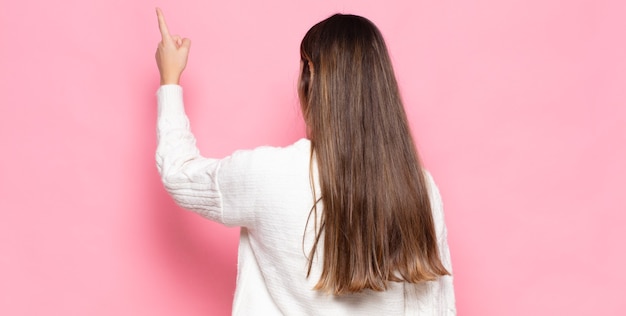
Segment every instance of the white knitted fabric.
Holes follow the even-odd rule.
[[[177,85],[164,85],[157,90],[158,106],[158,146],[156,156],[157,165],[165,187],[178,204],[211,220],[230,226],[241,226],[238,260],[237,286],[233,306],[233,315],[456,315],[452,276],[444,276],[435,281],[417,285],[393,281],[386,292],[365,291],[358,294],[337,297],[312,290],[320,275],[322,263],[316,255],[310,277],[306,279],[307,255],[311,248],[314,235],[314,218],[306,225],[313,203],[309,173],[310,142],[305,138],[285,148],[261,147],[254,150],[238,151],[223,159],[210,159],[202,157],[197,148],[184,110],[182,88]],[[432,178],[428,174],[429,190],[441,257],[446,268],[451,272],[451,264],[447,242],[442,203],[439,192]],[[316,191],[320,187],[315,183]]]

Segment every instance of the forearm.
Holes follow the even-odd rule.
[[[164,186],[168,192],[180,206],[189,209],[218,222],[222,222],[221,209],[221,200],[217,182],[217,172],[219,168],[219,160],[202,157],[197,147],[195,138],[191,132],[188,118],[185,114],[182,96],[182,87],[175,85],[163,85],[157,92],[158,105],[157,136],[158,142],[156,154],[156,163]]]
[[[163,85],[157,90],[158,107],[157,130],[157,142],[158,142],[156,155],[157,167],[161,175],[164,179],[181,168],[185,162],[193,159],[199,156],[199,151],[195,144],[195,138],[190,130],[189,121],[184,111],[182,95],[182,87],[175,85]]]

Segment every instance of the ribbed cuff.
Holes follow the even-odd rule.
[[[158,115],[168,117],[173,115],[176,116],[184,113],[183,94],[183,88],[179,85],[170,84],[160,86],[156,93],[157,97],[158,107]]]

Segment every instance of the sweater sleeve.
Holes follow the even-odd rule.
[[[456,315],[455,298],[450,253],[447,241],[447,231],[444,218],[443,205],[442,199],[439,191],[430,173],[426,172],[425,178],[429,184],[429,195],[431,202],[431,207],[437,238],[440,257],[444,266],[451,275],[442,276],[434,281],[417,284],[407,284],[406,296],[407,308],[407,315],[434,315],[449,316]]]
[[[165,188],[177,203],[181,206],[214,221],[223,223],[223,214],[221,198],[217,177],[220,167],[220,160],[205,158],[201,156],[197,147],[195,138],[191,132],[189,121],[184,110],[182,86],[176,85],[162,85],[157,92],[158,109],[157,130],[157,142],[156,161],[158,170]]]

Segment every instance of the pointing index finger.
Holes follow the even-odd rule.
[[[156,8],[157,17],[160,31],[162,36],[162,40],[164,40],[171,37],[170,36],[169,31],[166,24],[165,19],[162,12],[160,8]]]

